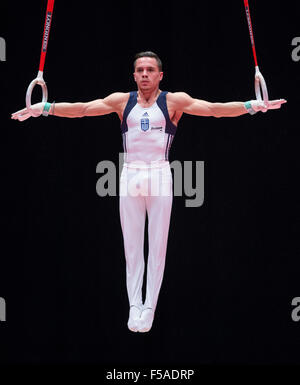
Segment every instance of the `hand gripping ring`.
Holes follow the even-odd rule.
[[[258,66],[254,69],[256,69],[255,74],[255,90],[256,98],[258,101],[262,101],[262,99],[267,106],[269,101],[267,87],[263,76],[259,70]],[[262,94],[261,96],[261,92],[262,90]]]
[[[43,78],[43,75],[41,71],[39,71],[37,78],[34,79],[29,85],[27,89],[26,96],[26,106],[28,110],[31,108],[31,98],[33,89],[37,84],[41,86],[43,95],[42,98],[42,102],[47,102],[48,98],[48,92],[46,84]]]

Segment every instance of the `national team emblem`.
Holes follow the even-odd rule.
[[[145,118],[141,119],[141,128],[143,131],[147,131],[149,128],[149,120],[148,118]]]

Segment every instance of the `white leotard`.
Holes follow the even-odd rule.
[[[137,102],[137,92],[133,90],[130,94],[128,102],[124,111],[123,120],[121,126],[125,156],[125,164],[129,164],[134,165],[140,163],[149,166],[153,166],[168,162],[169,151],[176,131],[176,126],[170,121],[166,103],[166,91],[161,92],[158,98],[151,107],[142,108]]]

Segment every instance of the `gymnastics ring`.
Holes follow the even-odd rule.
[[[261,102],[263,101],[264,102],[267,107],[269,99],[266,83],[263,76],[260,71],[258,65],[255,45],[252,25],[249,6],[248,0],[244,0],[244,3],[245,9],[248,25],[250,38],[252,47],[253,55],[255,66],[255,92],[257,101]],[[267,112],[267,109],[261,111]]]
[[[268,93],[266,83],[263,76],[259,70],[259,68],[257,65],[255,68],[255,90],[256,98],[258,101],[262,101],[263,100],[266,105],[268,105],[269,97],[268,98]],[[262,90],[262,94],[261,96],[261,92]]]
[[[26,96],[26,106],[28,110],[31,108],[31,102],[32,92],[33,90],[36,85],[40,85],[42,89],[42,102],[47,102],[48,98],[48,93],[47,86],[43,78],[43,72],[39,70],[38,75],[29,85],[27,89]]]
[[[54,0],[47,0],[47,6],[44,27],[43,37],[41,51],[39,69],[37,77],[30,83],[27,89],[25,101],[27,110],[31,109],[31,99],[33,90],[36,85],[40,85],[42,89],[42,102],[47,102],[48,98],[48,92],[46,84],[43,78],[43,73],[45,61],[50,30],[53,12],[54,4]]]

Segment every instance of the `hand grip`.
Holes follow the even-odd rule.
[[[256,67],[255,78],[255,90],[256,98],[258,101],[262,101],[262,99],[267,106],[269,101],[267,88],[266,83],[263,76],[259,70],[258,66]],[[262,90],[262,95],[261,93]]]
[[[42,98],[42,102],[47,102],[48,98],[48,92],[47,87],[42,75],[40,74],[40,70],[38,76],[38,77],[33,80],[29,85],[27,89],[25,102],[26,100],[26,105],[27,109],[30,109],[31,105],[31,98],[33,89],[37,84],[41,86],[43,95]]]

